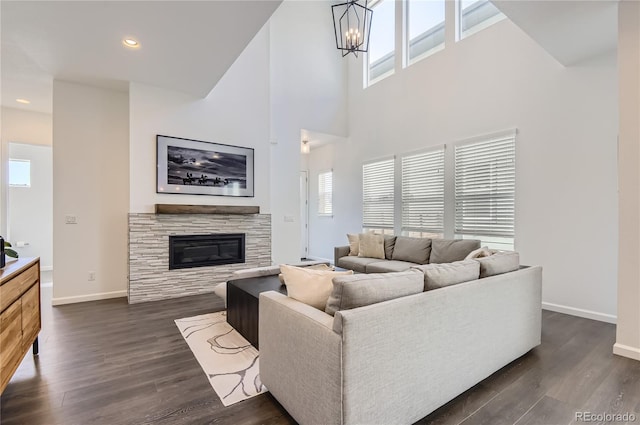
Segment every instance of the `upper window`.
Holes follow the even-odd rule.
[[[30,160],[16,159],[9,159],[9,186],[16,187],[30,187],[30,181],[31,173]]]
[[[514,249],[515,193],[515,133],[509,134],[461,143],[455,147],[455,232],[458,237],[466,238],[481,239],[484,245],[500,249]]]
[[[445,38],[445,0],[407,0],[407,38],[408,44],[407,53],[408,64],[412,63],[444,48]]]
[[[458,14],[458,39],[462,39],[487,27],[501,20],[505,17],[489,0],[458,0],[457,8]]]
[[[380,0],[371,6],[375,17],[372,22],[370,33],[369,47],[369,51],[367,55],[367,84],[371,84],[393,74],[395,63],[395,0]]]
[[[318,215],[323,216],[333,216],[332,197],[332,171],[327,171],[325,172],[321,172],[318,177]]]
[[[368,229],[388,229],[393,235],[394,221],[394,158],[363,164],[363,228]]]
[[[412,236],[443,237],[444,229],[444,146],[435,150],[404,156],[401,161],[402,171],[402,233]]]

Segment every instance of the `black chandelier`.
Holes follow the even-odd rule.
[[[373,10],[367,7],[368,0],[365,0],[364,6],[359,4],[357,0],[350,0],[348,2],[332,6],[332,10],[336,43],[337,48],[343,52],[342,56],[352,53],[357,57],[359,52],[367,52],[369,47],[369,40]]]

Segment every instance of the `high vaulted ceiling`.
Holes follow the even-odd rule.
[[[127,90],[129,80],[184,92],[202,98],[206,96],[270,17],[282,0],[226,1],[1,1],[1,37],[2,105],[21,108],[15,98],[25,98],[30,100],[29,110],[51,112],[51,87],[53,78],[57,79],[116,89]],[[130,49],[123,46],[122,41],[126,37],[133,37],[141,44],[138,49]]]
[[[572,66],[600,55],[614,51],[617,47],[617,0],[492,0],[492,3],[558,61],[565,66]]]

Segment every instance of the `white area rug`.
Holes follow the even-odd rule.
[[[185,340],[207,376],[213,388],[225,406],[250,398],[267,391],[266,387],[261,382],[259,374],[259,352],[226,322],[226,311],[198,316],[174,320]]]

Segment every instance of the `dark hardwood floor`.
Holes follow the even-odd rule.
[[[20,424],[83,424],[287,424],[295,422],[268,393],[228,407],[222,405],[174,323],[174,319],[202,314],[223,309],[222,300],[212,294],[129,306],[123,298],[50,308],[51,289],[43,288],[43,329],[40,335],[40,355],[34,358],[29,354],[0,398],[0,421],[3,425]],[[611,354],[615,336],[615,326],[608,324],[545,311],[543,315],[543,344],[418,422],[422,424],[550,425],[577,424],[575,413],[581,411],[596,413],[635,413],[636,421],[628,424],[640,424],[640,363]]]

